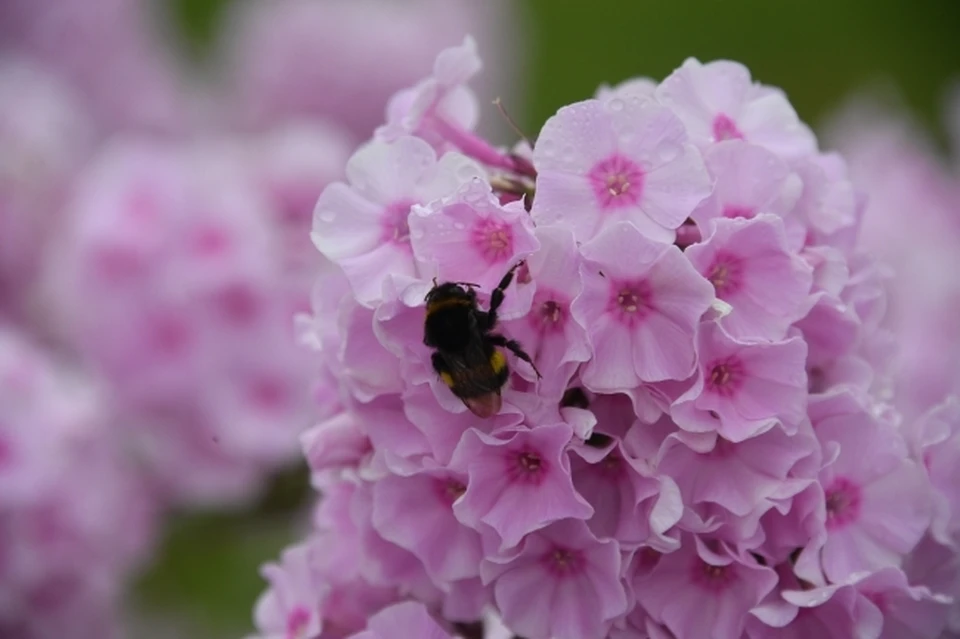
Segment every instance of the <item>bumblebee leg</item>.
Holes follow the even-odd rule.
[[[502,335],[496,334],[490,334],[488,337],[489,342],[497,346],[503,347],[507,349],[520,359],[528,363],[534,370],[538,378],[542,379],[542,376],[532,359],[523,349],[520,343],[515,340],[509,339]]]
[[[511,267],[498,284],[491,294],[490,305],[489,309],[486,314],[486,325],[483,330],[490,330],[497,323],[497,311],[504,299],[505,295],[505,289],[509,287],[513,279],[515,271],[525,263],[522,259],[521,261]]]

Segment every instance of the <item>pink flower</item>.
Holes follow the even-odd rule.
[[[883,615],[883,631],[880,639],[889,639],[935,637],[944,627],[949,604],[954,603],[950,597],[935,594],[925,587],[911,585],[902,571],[896,568],[888,567],[873,573],[857,582],[856,586],[859,593],[864,598]]]
[[[710,220],[721,218],[752,218],[761,213],[772,213],[783,217],[789,213],[799,197],[803,186],[801,180],[790,172],[790,167],[777,154],[760,146],[733,139],[716,143],[704,151],[704,162],[715,182],[713,193],[690,214],[704,234],[708,235],[712,232]]]
[[[632,222],[644,235],[662,241],[672,241],[675,230],[710,192],[711,182],[698,152],[688,142],[683,126],[673,113],[652,101],[634,97],[627,100],[616,98],[608,101],[590,100],[565,107],[546,122],[535,146],[533,160],[538,172],[537,191],[532,211],[533,218],[540,225],[555,224],[572,229],[578,242],[588,241],[609,226],[621,221]]]
[[[602,101],[608,101],[615,98],[626,99],[633,97],[652,99],[654,95],[657,85],[656,81],[650,78],[644,77],[636,77],[624,81],[614,86],[603,84],[596,91],[595,98]]]
[[[775,427],[757,436],[736,444],[717,436],[715,445],[707,452],[698,452],[685,445],[678,439],[667,439],[660,452],[658,470],[677,480],[685,504],[692,505],[706,502],[718,505],[736,516],[747,516],[763,505],[770,508],[775,500],[792,497],[792,492],[810,482],[799,478],[792,480],[788,479],[801,461],[817,452],[817,443],[810,433],[800,433],[790,436],[781,427]]]
[[[572,304],[572,316],[587,328],[593,354],[582,370],[581,376],[586,387],[599,392],[625,391],[645,382],[685,379],[693,372],[695,357],[693,339],[699,319],[709,307],[713,298],[708,282],[696,273],[677,248],[647,239],[637,228],[625,222],[610,227],[580,249],[585,261],[581,268],[583,292]]]
[[[674,110],[687,128],[691,141],[705,149],[711,144],[731,139],[741,139],[767,148],[781,156],[789,158],[806,155],[816,151],[816,141],[810,129],[799,121],[796,113],[781,90],[753,83],[748,69],[739,63],[722,60],[703,64],[693,58],[688,58],[681,67],[663,81],[657,89],[656,96],[660,103]]]
[[[443,472],[428,471],[407,477],[389,476],[377,482],[373,489],[373,525],[384,538],[412,552],[423,562],[426,569],[438,583],[461,580],[480,575],[478,567],[483,555],[480,544],[480,536],[473,530],[462,525],[455,517],[452,506],[466,491],[466,477]]]
[[[451,635],[438,625],[422,604],[411,602],[404,602],[386,608],[371,617],[366,630],[357,634],[351,635],[350,639],[451,639]]]
[[[807,385],[805,368],[806,344],[797,336],[781,342],[749,342],[733,339],[717,322],[706,322],[700,326],[698,343],[699,369],[694,385],[674,403],[670,413],[682,428],[695,432],[716,432],[730,441],[739,442],[764,432],[780,422],[792,433],[804,417]]]
[[[526,538],[520,548],[506,561],[493,557],[482,564],[481,571],[485,582],[492,582],[496,602],[503,615],[504,621],[513,631],[531,639],[602,639],[610,626],[610,622],[627,611],[627,601],[620,575],[620,555],[616,541],[598,541],[581,521],[567,519],[556,523]]]
[[[571,306],[582,290],[579,271],[580,257],[572,232],[564,228],[545,227],[535,230],[540,249],[526,260],[527,272],[536,284],[530,311],[525,317],[504,323],[507,332],[527,349],[537,366],[545,375],[538,388],[540,395],[548,397],[560,397],[580,364],[589,359],[590,353],[586,330],[583,324],[571,314]]]
[[[897,564],[899,557],[909,552],[920,540],[930,523],[931,507],[921,470],[907,458],[905,442],[894,427],[875,418],[848,393],[840,393],[811,402],[810,415],[818,438],[824,446],[837,446],[839,451],[835,460],[824,467],[820,474],[820,482],[825,492],[828,536],[822,553],[825,575],[832,581],[839,581],[858,571],[876,569]]]
[[[364,305],[371,306],[382,299],[380,281],[388,274],[415,276],[417,271],[412,252],[409,221],[411,206],[432,201],[452,192],[459,186],[482,174],[480,167],[458,154],[447,154],[439,159],[431,147],[418,138],[402,137],[391,143],[372,141],[357,151],[347,164],[348,184],[336,183],[326,189],[316,205],[312,237],[319,251],[344,270],[358,300]]]
[[[492,291],[510,268],[539,248],[530,218],[519,201],[501,206],[485,180],[475,178],[464,184],[451,196],[424,207],[415,207],[410,216],[410,235],[414,256],[420,264],[420,273],[434,275],[444,281],[469,281],[478,285],[483,292]],[[501,314],[507,316],[524,312],[516,308],[518,284],[514,290],[510,290]]]
[[[468,35],[460,46],[446,49],[438,55],[434,64],[432,76],[409,89],[402,90],[392,97],[387,107],[387,123],[376,131],[377,137],[386,141],[391,141],[405,135],[416,135],[436,145],[442,142],[453,130],[459,132],[469,131],[475,127],[479,114],[479,109],[476,98],[465,85],[483,66],[477,54],[476,42]]]
[[[653,477],[643,463],[631,457],[625,445],[607,450],[585,446],[574,450],[578,455],[571,461],[575,489],[594,507],[594,514],[587,522],[592,532],[600,539],[615,538],[624,549],[632,549],[642,544],[670,547],[673,540],[666,538],[664,534],[678,523],[683,512],[683,501],[680,491],[669,476]]]
[[[919,461],[934,489],[933,499],[934,507],[931,533],[940,543],[951,544],[956,540],[960,531],[960,494],[954,489],[958,485],[960,468],[960,437],[960,400],[952,395],[947,401],[935,407],[909,425],[906,436],[914,458]]]
[[[263,576],[270,584],[270,590],[258,601],[255,613],[256,623],[262,634],[263,639],[298,639],[319,636],[323,628],[320,612],[320,603],[324,597],[327,589],[319,580],[313,568],[312,561],[313,550],[311,545],[303,545],[288,549],[284,553],[280,565],[270,564],[262,569]]]
[[[732,306],[731,312],[718,321],[735,338],[774,340],[783,339],[790,325],[804,316],[808,308],[811,283],[811,269],[798,257],[788,250],[782,224],[774,216],[762,215],[749,220],[732,220],[720,219],[715,222],[713,234],[704,242],[689,247],[685,252],[696,269],[713,284],[717,297]]]
[[[741,558],[723,546],[712,547],[705,539],[688,537],[677,551],[661,556],[652,570],[633,579],[633,588],[639,603],[653,618],[667,627],[677,639],[691,639],[710,636],[719,639],[737,639],[742,636],[747,613],[763,599],[777,584],[777,576],[770,568],[760,565],[749,556]]]
[[[466,432],[451,461],[451,468],[460,469],[467,474],[466,492],[452,507],[459,521],[474,528],[480,523],[490,526],[500,537],[500,547],[505,550],[517,545],[525,535],[564,518],[588,519],[594,510],[574,489],[570,475],[569,460],[565,449],[571,435],[571,428],[565,424],[539,426],[531,430],[505,434],[508,439],[498,439],[473,431]]]

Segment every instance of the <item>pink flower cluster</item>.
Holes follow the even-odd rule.
[[[545,123],[533,146],[499,149],[473,133],[479,104],[467,84],[481,67],[472,40],[439,55],[431,76],[392,98],[384,127],[348,161],[346,182],[329,185],[316,205],[312,238],[320,252],[336,265],[316,285],[313,319],[302,324],[328,379],[339,391],[341,408],[302,437],[314,484],[322,494],[312,536],[262,571],[270,585],[255,609],[260,638],[339,639],[520,636],[531,639],[931,638],[944,631],[958,586],[956,474],[960,423],[956,399],[904,418],[891,401],[891,334],[884,329],[884,271],[855,245],[865,202],[850,182],[843,157],[822,151],[781,90],[756,83],[737,62],[688,60],[661,83],[642,78],[599,90],[597,97],[564,107]],[[521,343],[541,373],[505,352],[511,373],[497,414],[479,418],[439,379],[424,341],[425,296],[437,282],[470,282],[484,310],[503,275],[519,263],[494,330]]]
[[[113,605],[121,594],[127,573],[141,559],[151,540],[156,503],[144,484],[136,479],[118,441],[110,435],[103,393],[76,371],[48,358],[36,344],[6,325],[0,328],[0,636],[7,638],[69,637],[102,639],[115,636]]]

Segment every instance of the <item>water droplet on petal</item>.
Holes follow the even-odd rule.
[[[331,223],[335,221],[336,215],[333,211],[329,210],[323,210],[319,212],[318,217],[321,221],[327,223]]]
[[[657,149],[657,156],[660,161],[664,163],[669,163],[676,159],[680,155],[681,151],[680,145],[668,144],[659,146],[661,147]]]
[[[619,112],[624,109],[625,105],[622,99],[616,98],[608,102],[608,106],[611,111]]]

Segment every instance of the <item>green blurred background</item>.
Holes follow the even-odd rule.
[[[902,91],[904,101],[941,141],[944,133],[941,121],[944,91],[950,82],[960,80],[960,0],[808,0],[801,2],[782,0],[595,0],[589,4],[572,0],[513,0],[517,16],[523,26],[526,76],[522,90],[524,108],[512,110],[524,129],[533,132],[561,105],[593,95],[598,84],[644,74],[661,79],[690,55],[705,60],[724,57],[745,62],[759,81],[784,87],[803,119],[816,125],[850,93],[868,86],[889,85]],[[276,557],[280,549],[298,536],[289,526],[309,497],[302,468],[278,479],[255,513],[182,518],[171,527],[163,555],[139,586],[138,604],[161,615],[172,606],[193,625],[188,636],[238,637],[250,630],[251,605],[263,586],[256,572],[260,563]],[[201,57],[228,0],[171,0],[172,17],[192,54]]]

